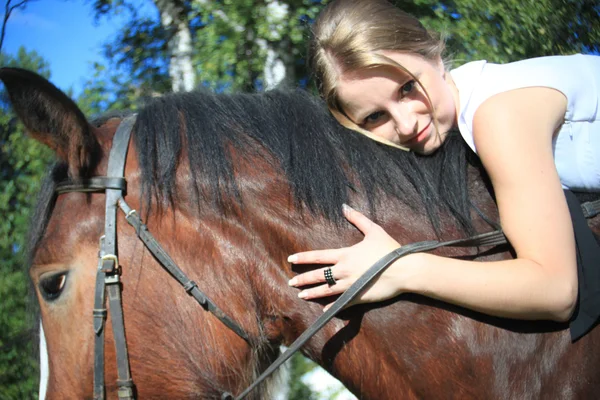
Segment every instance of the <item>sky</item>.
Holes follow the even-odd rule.
[[[91,66],[94,61],[103,61],[102,44],[114,38],[119,28],[127,22],[126,15],[101,19],[95,23],[92,7],[92,0],[30,0],[24,10],[19,9],[12,13],[7,25],[3,51],[9,54],[15,54],[20,46],[24,46],[28,51],[35,50],[50,64],[51,80],[56,86],[65,91],[72,88],[75,95],[79,94],[87,78],[91,76],[93,70]],[[7,0],[0,0],[2,14]],[[18,1],[13,0],[13,4]]]

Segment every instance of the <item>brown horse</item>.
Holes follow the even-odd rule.
[[[286,261],[287,255],[307,249],[347,246],[361,239],[360,233],[340,216],[343,201],[368,213],[403,244],[442,236],[447,239],[491,229],[472,206],[495,219],[497,215],[480,168],[459,140],[449,139],[441,150],[427,158],[387,148],[339,127],[319,102],[304,93],[269,93],[252,95],[178,94],[160,98],[139,112],[126,162],[127,202],[138,210],[151,232],[180,266],[218,306],[250,335],[250,345],[195,303],[161,267],[119,214],[117,225],[126,336],[137,394],[140,399],[219,399],[222,392],[240,393],[277,355],[280,345],[290,345],[323,311],[319,304],[303,302],[286,282],[296,273]],[[361,399],[464,398],[524,399],[529,398],[595,398],[600,387],[599,329],[572,344],[565,324],[506,320],[493,318],[419,296],[403,295],[389,302],[351,307],[329,323],[303,349],[303,353],[331,372]],[[45,399],[92,398],[93,337],[92,310],[99,238],[104,230],[104,194],[67,193],[55,196],[56,182],[106,174],[108,154],[120,116],[89,123],[74,103],[42,77],[21,70],[7,69],[0,71],[15,110],[32,136],[52,147],[59,160],[44,183],[32,227],[30,273],[40,305],[42,323],[47,341],[49,372]],[[443,250],[443,254],[474,259],[500,259],[512,255],[507,247],[487,249]],[[115,351],[107,328],[106,365],[107,398],[116,398]],[[249,398],[269,398],[268,384],[253,392]]]

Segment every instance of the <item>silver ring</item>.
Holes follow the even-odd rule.
[[[335,285],[336,283],[336,281],[334,277],[333,276],[332,271],[330,267],[324,269],[324,273],[325,281],[326,281],[328,285]]]

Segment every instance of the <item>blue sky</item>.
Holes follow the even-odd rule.
[[[3,51],[14,55],[20,46],[24,46],[28,50],[35,50],[50,64],[51,74],[51,81],[62,90],[74,89],[76,95],[80,93],[83,84],[92,72],[91,64],[95,61],[102,61],[102,44],[114,37],[119,28],[125,24],[127,20],[126,15],[117,17],[103,18],[96,23],[94,19],[92,7],[92,0],[30,0],[25,10],[17,10],[12,13],[8,22]],[[3,12],[6,0],[2,0],[0,4]],[[141,3],[149,4],[146,0],[140,0]]]

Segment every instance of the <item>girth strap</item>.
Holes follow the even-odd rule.
[[[368,286],[370,282],[394,262],[400,258],[409,254],[433,250],[442,247],[457,247],[490,246],[502,245],[507,243],[504,234],[499,230],[467,238],[444,242],[432,241],[417,242],[403,246],[384,256],[371,267],[335,301],[333,305],[324,313],[289,346],[287,350],[274,362],[246,389],[240,395],[236,397],[227,392],[222,395],[222,400],[241,400],[247,395],[286,361],[347,305]]]

